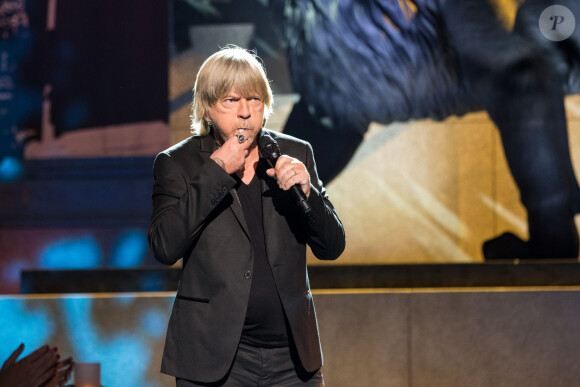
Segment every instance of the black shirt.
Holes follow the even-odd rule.
[[[288,340],[284,313],[275,282],[267,257],[263,225],[263,217],[261,197],[261,181],[258,169],[253,179],[248,185],[240,181],[236,189],[241,203],[249,230],[254,256],[254,263],[250,295],[241,342],[252,346],[270,348],[288,346]]]

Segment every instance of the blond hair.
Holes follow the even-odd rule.
[[[264,103],[264,125],[272,110],[273,96],[264,68],[259,58],[255,53],[233,45],[228,45],[212,55],[203,63],[198,73],[193,91],[191,131],[195,134],[204,136],[210,133],[210,124],[204,119],[210,107],[229,93],[233,86],[243,96],[257,94]]]

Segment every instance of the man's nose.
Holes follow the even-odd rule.
[[[246,99],[242,98],[240,101],[240,103],[238,112],[238,116],[241,118],[245,119],[249,118],[251,114],[250,111],[250,107],[248,102]]]

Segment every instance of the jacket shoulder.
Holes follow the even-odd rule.
[[[201,136],[191,136],[168,148],[158,154],[163,154],[167,155],[171,157],[178,157],[182,155],[189,154],[193,154],[196,150],[199,151],[201,142]]]
[[[164,170],[167,168],[174,168],[181,169],[186,171],[191,169],[192,166],[202,164],[201,147],[202,138],[198,136],[192,136],[164,150],[157,155],[154,162],[154,169],[161,168]]]

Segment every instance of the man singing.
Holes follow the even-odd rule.
[[[153,212],[149,235],[150,245],[158,261],[171,265],[183,256],[183,270],[168,327],[161,371],[176,377],[176,386],[323,386],[321,349],[315,312],[306,266],[306,243],[318,259],[331,260],[338,258],[345,248],[344,229],[318,178],[311,147],[304,141],[263,128],[271,111],[273,97],[264,69],[256,56],[240,47],[228,46],[209,57],[199,69],[194,89],[192,122],[193,136],[159,154],[154,164]],[[261,140],[270,135],[279,146],[279,157],[266,161]],[[302,191],[309,206],[307,213],[297,206],[292,190]]]

